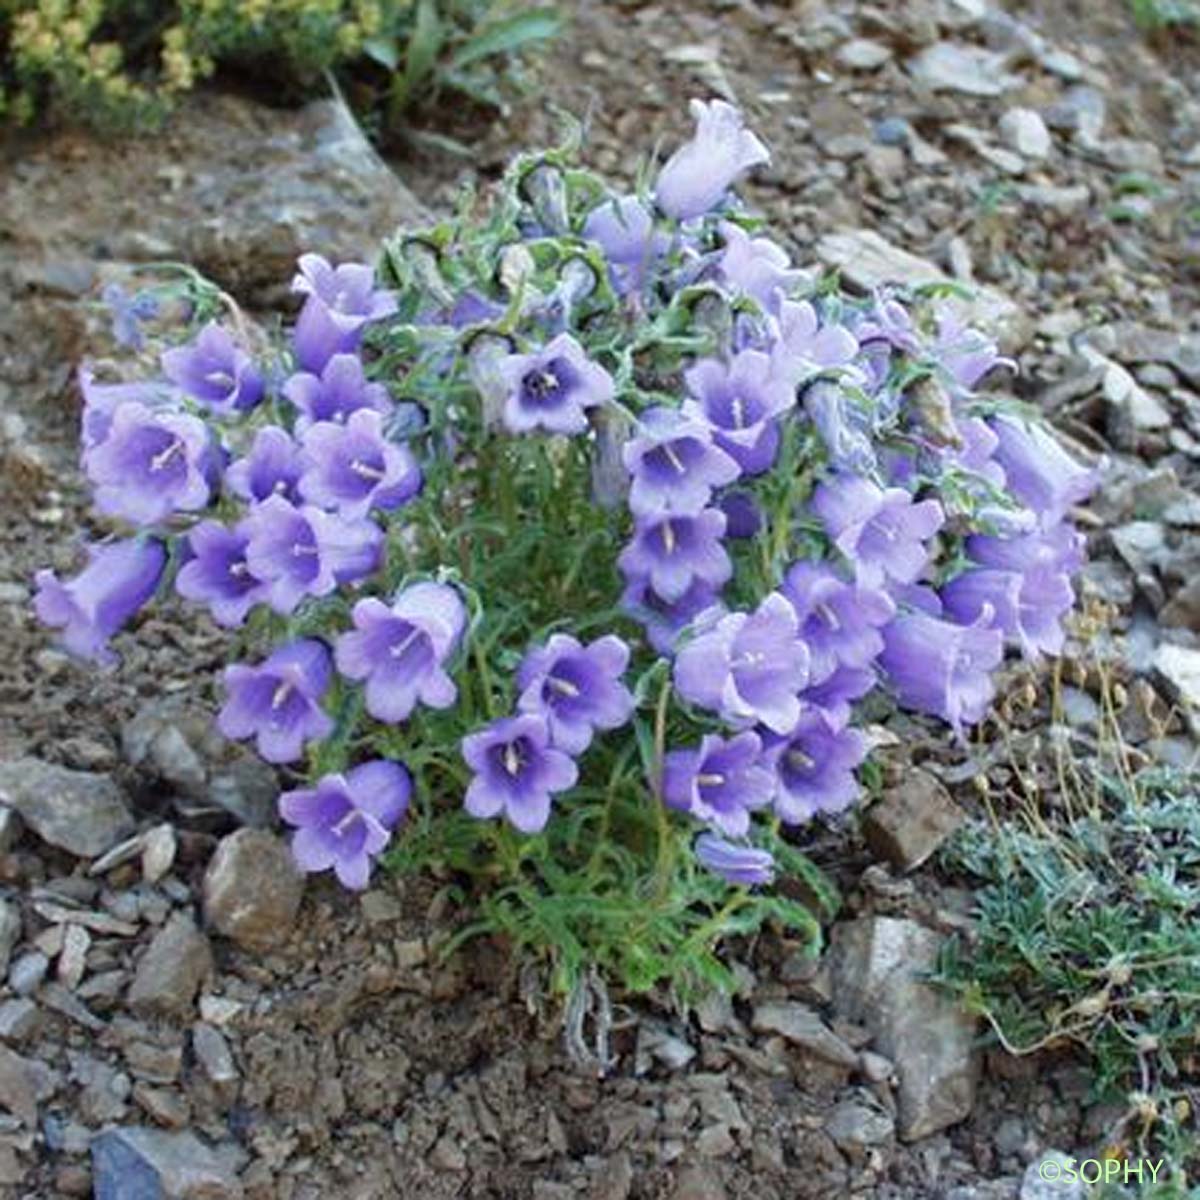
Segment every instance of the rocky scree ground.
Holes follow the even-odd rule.
[[[848,285],[943,276],[974,284],[1020,370],[998,384],[1040,404],[1083,446],[1112,454],[1113,475],[1091,510],[1092,548],[1083,594],[1109,614],[1064,673],[1060,718],[1082,754],[1096,733],[1100,676],[1123,686],[1122,735],[1134,757],[1186,767],[1197,757],[1187,703],[1200,701],[1200,342],[1195,309],[1200,120],[1193,51],[1145,44],[1118,2],[996,8],[980,0],[920,0],[906,5],[664,2],[576,8],[573,28],[546,65],[542,92],[487,129],[450,123],[470,162],[446,140],[420,139],[394,174],[329,103],[288,114],[227,94],[197,96],[160,137],[112,146],[68,134],[7,146],[0,181],[0,624],[5,631],[0,691],[0,1194],[12,1196],[367,1198],[395,1196],[717,1200],[738,1197],[1041,1198],[1035,1164],[1053,1149],[1083,1157],[1102,1146],[1125,1110],[1092,1100],[1086,1061],[1062,1049],[1020,1059],[978,1044],[974,1025],[920,978],[947,935],[970,928],[971,895],[934,853],[958,824],[981,813],[979,774],[1001,798],[1013,791],[1012,747],[990,727],[969,757],[923,722],[895,721],[878,804],[804,840],[848,898],[819,965],[775,939],[732,949],[743,988],[686,1019],[651,1001],[618,1009],[614,1068],[601,1080],[570,1063],[527,975],[496,946],[477,946],[443,963],[435,950],[457,918],[435,884],[379,885],[360,899],[294,875],[271,822],[277,777],[209,728],[226,643],[216,629],[163,608],[122,641],[123,668],[104,676],[65,660],[29,615],[30,577],[37,566],[70,567],[86,515],[76,473],[76,361],[114,354],[95,295],[159,259],[191,261],[256,314],[277,310],[296,254],[364,255],[394,226],[447,204],[463,177],[487,183],[515,151],[557,140],[559,110],[585,116],[588,159],[615,178],[632,178],[641,146],[684,135],[687,97],[712,93],[739,101],[776,156],[750,194],[790,240],[798,262],[840,267]],[[1014,667],[1004,698],[1030,759],[1049,720],[1046,680]]]

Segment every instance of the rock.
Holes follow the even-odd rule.
[[[1153,328],[1134,322],[1118,322],[1091,330],[1088,334],[1088,344],[1104,354],[1128,364],[1159,363],[1167,365],[1194,386],[1200,387],[1200,335]]]
[[[1032,109],[1016,107],[1007,111],[1000,120],[998,128],[1008,145],[1026,159],[1043,160],[1050,154],[1052,144],[1049,132],[1041,116]]]
[[[1152,663],[1154,672],[1168,691],[1171,698],[1179,702],[1184,708],[1186,716],[1194,732],[1200,737],[1200,649],[1163,642],[1154,653]]]
[[[1078,1162],[1078,1158],[1058,1150],[1048,1149],[1040,1154],[1026,1169],[1020,1188],[1019,1200],[1083,1200],[1089,1189],[1081,1179],[1068,1180],[1062,1177],[1068,1167]]]
[[[644,1018],[639,1022],[635,1056],[635,1074],[642,1075],[649,1071],[653,1061],[658,1061],[669,1070],[682,1070],[696,1057],[696,1050],[691,1044],[671,1031],[665,1023]]]
[[[133,1086],[132,1095],[134,1102],[158,1124],[171,1129],[178,1129],[184,1127],[190,1119],[190,1106],[186,1098],[176,1091],[164,1088],[153,1087],[143,1082],[138,1082]]]
[[[1091,193],[1086,184],[1063,186],[1024,183],[1017,186],[1017,194],[1023,203],[1037,209],[1046,209],[1059,214],[1068,215],[1080,212],[1087,208],[1091,200]]]
[[[11,966],[8,976],[9,985],[17,996],[28,996],[35,992],[45,978],[49,968],[49,958],[39,951],[31,951],[18,958]]]
[[[723,1159],[737,1152],[737,1144],[728,1125],[720,1122],[703,1128],[695,1138],[695,1150],[702,1158]]]
[[[845,284],[858,291],[867,292],[889,283],[907,286],[949,282],[948,277],[933,264],[889,243],[874,231],[843,227],[821,237],[816,248],[818,256],[826,265],[839,271]],[[984,287],[974,287],[974,300],[965,301],[950,298],[944,302],[947,309],[969,323],[976,324],[997,336],[1006,351],[1015,352],[1023,347],[1030,333],[1028,321],[1018,305],[1000,292]]]
[[[799,1002],[766,1002],[755,1007],[750,1021],[755,1031],[777,1034],[823,1061],[851,1070],[858,1064],[858,1055],[846,1042],[831,1031],[814,1011]]]
[[[76,1101],[79,1119],[86,1125],[97,1126],[119,1120],[126,1114],[132,1083],[129,1075],[118,1070],[108,1063],[85,1054],[70,1052],[72,1079],[83,1087]]]
[[[940,939],[936,933],[912,921],[889,917],[865,917],[833,927],[831,946],[834,1002],[846,1019],[866,1026],[873,1034],[873,1048],[896,1064],[899,1137],[906,1141],[917,1140],[966,1118],[974,1098],[975,1068],[972,1051],[976,1020],[920,977],[936,968]]]
[[[1112,139],[1100,143],[1090,150],[1107,166],[1119,171],[1159,177],[1163,174],[1164,167],[1161,150],[1153,142],[1130,139]]]
[[[835,1106],[826,1119],[824,1129],[839,1148],[851,1154],[860,1153],[869,1147],[886,1142],[894,1135],[895,1127],[893,1117],[867,1098],[845,1099]]]
[[[945,136],[968,146],[987,162],[1006,174],[1016,176],[1024,174],[1027,164],[1020,154],[992,145],[983,131],[974,127],[960,123],[952,123],[944,127],[943,132]]]
[[[281,944],[289,936],[302,899],[304,880],[284,842],[272,834],[259,830],[243,829],[223,839],[209,864],[203,883],[204,920],[213,929],[249,950],[265,950]]]
[[[977,47],[942,41],[925,48],[907,62],[907,70],[916,83],[931,91],[950,91],[984,97],[995,97],[1018,85],[1020,81],[1005,72],[1002,57]]]
[[[156,884],[166,875],[174,863],[177,850],[177,841],[174,829],[169,823],[163,823],[148,831],[143,837],[141,852],[141,863],[143,879],[149,884]]]
[[[29,998],[18,998],[0,1002],[0,1039],[11,1042],[21,1042],[32,1036],[40,1023],[40,1015],[37,1005]]]
[[[718,1170],[715,1166],[701,1165],[690,1165],[681,1170],[669,1200],[727,1200],[727,1193]]]
[[[72,770],[32,758],[0,763],[0,802],[18,811],[26,825],[46,842],[82,858],[96,858],[133,831],[134,821],[122,793],[109,776]]]
[[[220,1090],[232,1090],[239,1080],[239,1074],[227,1040],[214,1026],[201,1022],[194,1026],[192,1032],[192,1044],[195,1057],[211,1082]]]
[[[451,1133],[440,1138],[433,1147],[429,1155],[429,1162],[438,1171],[459,1173],[467,1169],[467,1158],[465,1152],[456,1139]]]
[[[57,977],[63,986],[72,990],[79,986],[86,968],[86,957],[91,944],[91,938],[86,929],[76,924],[68,924],[65,928],[63,942],[56,969]]]
[[[892,58],[892,50],[882,43],[862,38],[857,38],[840,45],[835,57],[838,64],[850,70],[865,71],[874,71]]]
[[[1100,137],[1106,120],[1106,102],[1103,93],[1089,86],[1081,85],[1068,88],[1058,102],[1044,110],[1045,122],[1052,128],[1070,132],[1078,142],[1084,145],[1096,144]]]
[[[199,988],[212,967],[212,956],[208,941],[187,913],[177,912],[155,936],[140,960],[128,997],[129,1007],[141,1015],[156,1015],[186,1017],[191,1011]]]
[[[0,804],[0,854],[7,853],[13,849],[23,832],[23,823],[18,813],[12,808],[5,804]]]
[[[52,1097],[57,1089],[57,1078],[52,1070],[39,1060],[24,1058],[6,1046],[0,1046],[0,1104],[32,1129],[37,1123],[38,1103]]]
[[[217,1154],[190,1132],[169,1132],[137,1127],[111,1129],[92,1139],[91,1153],[95,1200],[242,1200],[244,1192],[235,1172],[232,1156]]]
[[[925,862],[962,823],[964,815],[942,783],[930,773],[919,768],[914,768],[904,773],[898,783],[866,812],[863,831],[871,851],[907,872]]]
[[[22,933],[22,921],[18,907],[11,901],[0,899],[0,975],[7,974],[12,952],[20,940]]]
[[[847,159],[861,156],[871,144],[871,131],[865,119],[858,109],[839,96],[832,95],[821,98],[808,111],[812,138],[823,154],[834,158]]]

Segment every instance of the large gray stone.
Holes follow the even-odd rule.
[[[1179,702],[1194,732],[1200,735],[1200,649],[1169,643],[1163,643],[1157,647],[1153,657],[1153,669],[1173,699]]]
[[[157,933],[140,960],[128,997],[129,1006],[140,1015],[186,1017],[191,1012],[197,992],[212,966],[212,955],[208,940],[186,913],[178,912]]]
[[[0,802],[18,811],[26,824],[44,841],[82,858],[96,858],[134,831],[134,820],[121,791],[108,775],[73,770],[28,757],[0,764]]]
[[[976,1021],[943,992],[937,990],[921,977],[936,968],[940,936],[913,921],[889,917],[865,917],[834,926],[830,949],[834,1003],[846,1018],[871,1030],[874,1048],[894,1062],[896,1067],[899,1135],[908,1142],[922,1138],[966,1118],[973,1104],[976,1068],[972,1050]]]
[[[91,1151],[95,1200],[241,1200],[245,1193],[235,1171],[236,1155],[219,1154],[190,1133],[133,1127],[108,1130],[92,1140]]]
[[[212,928],[247,949],[261,951],[277,946],[287,939],[294,924],[303,894],[304,877],[298,870],[286,845],[274,835],[262,830],[242,829],[223,839],[209,864],[203,883],[204,920]]]
[[[1018,85],[1020,81],[1005,71],[1002,57],[978,47],[943,41],[927,47],[907,62],[907,69],[915,82],[931,91],[950,91],[978,96],[995,97]]]

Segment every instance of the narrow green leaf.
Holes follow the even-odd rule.
[[[363,52],[366,56],[386,69],[393,72],[398,70],[400,61],[400,49],[396,38],[377,37],[366,40],[363,45]]]
[[[453,56],[449,65],[451,70],[460,69],[468,64],[496,54],[512,53],[528,45],[555,37],[563,27],[563,17],[555,7],[545,7],[518,14],[486,27],[466,42]]]
[[[436,0],[420,0],[417,10],[416,20],[408,45],[404,75],[404,89],[407,100],[411,100],[415,89],[433,75],[435,65],[443,47],[444,37],[442,26],[438,16]]]

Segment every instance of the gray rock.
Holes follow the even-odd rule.
[[[36,1003],[27,998],[15,998],[0,1003],[0,1039],[11,1042],[21,1042],[32,1036],[40,1023],[40,1015]]]
[[[1106,102],[1103,93],[1096,89],[1085,85],[1069,87],[1057,103],[1044,110],[1045,119],[1049,127],[1069,132],[1082,144],[1094,144],[1100,138],[1106,119]]]
[[[240,1076],[227,1040],[214,1026],[201,1022],[194,1026],[192,1032],[192,1045],[197,1060],[211,1082],[219,1088],[227,1088],[237,1084]]]
[[[23,832],[23,823],[17,811],[5,804],[0,804],[0,853],[7,853],[13,848]]]
[[[819,100],[808,110],[812,138],[822,153],[834,158],[847,159],[861,156],[871,144],[871,129],[860,111],[839,95],[830,95]]]
[[[213,929],[249,950],[265,950],[281,944],[290,935],[303,895],[304,877],[298,870],[286,845],[274,835],[260,830],[243,829],[223,839],[209,864],[203,883],[203,901],[205,921]]]
[[[7,974],[12,952],[20,940],[22,933],[22,923],[20,913],[16,904],[8,900],[0,899],[0,975]]]
[[[896,1063],[899,1136],[906,1141],[917,1140],[964,1119],[971,1112],[977,1068],[971,1052],[976,1020],[920,977],[936,968],[940,938],[932,931],[909,920],[886,917],[866,917],[834,926],[831,945],[834,1002],[847,1020],[866,1026],[873,1033],[873,1048]]]
[[[18,811],[26,824],[44,841],[82,858],[97,857],[134,831],[134,821],[122,793],[109,776],[72,770],[32,758],[0,763],[0,802]]]
[[[1050,134],[1041,116],[1032,109],[1016,107],[1009,110],[1001,117],[998,127],[1007,144],[1026,159],[1042,160],[1049,156],[1052,146]]]
[[[798,1002],[779,1001],[764,1003],[755,1007],[751,1020],[752,1027],[758,1032],[777,1034],[821,1060],[851,1070],[858,1064],[858,1054],[845,1041],[830,1030],[813,1010]]]
[[[835,57],[837,64],[850,70],[863,71],[875,71],[893,57],[891,48],[879,42],[862,38],[857,38],[840,45]]]
[[[186,913],[177,912],[156,934],[139,962],[128,996],[129,1007],[141,1015],[155,1015],[185,1017],[191,1012],[198,990],[212,967],[212,955],[208,940]]]
[[[681,1070],[695,1058],[697,1052],[691,1044],[673,1032],[665,1023],[646,1018],[639,1022],[635,1056],[635,1074],[642,1075],[649,1071],[654,1061],[659,1062],[669,1070]]]
[[[866,1148],[886,1142],[895,1134],[895,1124],[891,1115],[864,1096],[860,1098],[847,1098],[838,1103],[829,1114],[824,1125],[825,1131],[840,1149],[851,1154],[861,1153]]]
[[[1074,1157],[1058,1150],[1048,1149],[1040,1154],[1027,1168],[1021,1183],[1019,1200],[1084,1200],[1088,1189],[1081,1179],[1068,1180],[1061,1177]]]
[[[1087,342],[1101,352],[1128,364],[1165,363],[1194,386],[1200,386],[1200,335],[1153,328],[1134,322],[1119,322],[1089,331]]]
[[[92,1140],[91,1153],[95,1200],[241,1200],[245,1193],[235,1171],[236,1159],[230,1154],[217,1154],[190,1132],[169,1132],[137,1127],[108,1130]]]
[[[1172,698],[1184,706],[1185,714],[1194,732],[1200,737],[1200,649],[1163,642],[1154,652],[1152,663],[1154,671]]]
[[[867,811],[863,827],[867,842],[874,853],[904,870],[911,870],[927,860],[960,825],[965,816],[940,780],[919,767],[905,772],[898,783]]]
[[[10,967],[8,977],[9,985],[17,996],[28,996],[35,992],[45,978],[49,968],[49,958],[39,951],[30,951],[20,956]]]
[[[1116,170],[1143,174],[1157,177],[1162,175],[1164,168],[1162,154],[1158,146],[1152,142],[1132,139],[1115,139],[1102,142],[1090,150],[1106,165]]]
[[[927,47],[908,61],[907,70],[915,82],[931,91],[949,91],[978,96],[995,97],[1018,85],[1020,81],[1005,72],[1001,56],[977,47],[942,41]]]
[[[679,1172],[670,1200],[726,1200],[728,1194],[717,1167],[702,1164],[693,1164],[685,1167]]]
[[[6,1046],[0,1046],[0,1104],[32,1129],[37,1123],[38,1104],[54,1095],[59,1081],[55,1073],[41,1061],[23,1057]]]

